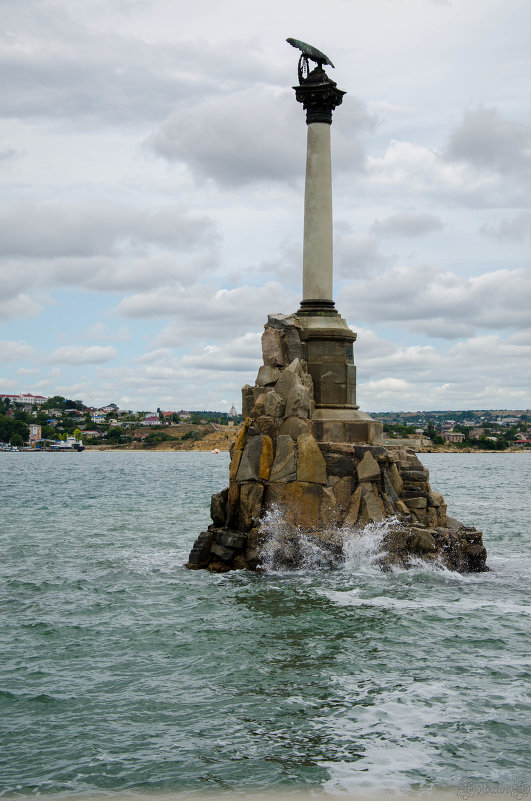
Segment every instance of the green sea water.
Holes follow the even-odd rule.
[[[531,457],[527,454],[432,454],[421,457],[430,470],[432,487],[446,495],[450,514],[483,530],[492,572],[467,577],[418,563],[410,570],[382,574],[373,563],[379,540],[378,530],[350,538],[345,565],[330,570],[311,552],[304,571],[211,575],[182,568],[197,533],[207,526],[210,495],[227,484],[228,455],[204,453],[0,453],[1,546],[0,575],[0,793],[6,795],[184,792],[202,793],[298,790],[325,793],[454,789],[468,779],[507,791],[516,782],[529,782],[530,701],[529,621]]]

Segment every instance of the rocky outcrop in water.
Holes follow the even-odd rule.
[[[433,561],[458,572],[478,572],[488,570],[481,532],[447,516],[444,497],[430,488],[429,473],[411,449],[335,442],[317,442],[311,418],[314,407],[312,380],[304,364],[299,322],[295,315],[270,315],[262,339],[263,359],[254,388],[248,385],[241,389],[244,421],[231,454],[228,488],[212,496],[211,509],[212,525],[196,539],[186,567],[221,572],[233,569],[260,569],[267,551],[269,567],[300,567],[309,548],[314,548],[332,565],[342,561],[345,541],[368,526],[386,521],[379,562],[382,568],[406,567],[415,559]],[[271,525],[272,513],[277,523]]]

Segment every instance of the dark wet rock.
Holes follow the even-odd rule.
[[[257,483],[243,484],[240,489],[240,526],[243,531],[247,531],[259,521],[261,514],[264,485]],[[234,545],[234,547],[242,548],[244,543],[238,545]]]
[[[356,474],[356,468],[357,462],[354,454],[348,454],[325,451],[321,448],[325,461],[328,475],[343,477],[352,476]]]
[[[225,531],[218,532],[216,539],[218,544],[234,550],[241,549],[246,545],[247,538],[243,533],[223,530]]]
[[[210,558],[210,553],[214,538],[213,532],[201,532],[195,542],[190,553],[188,561],[186,565],[189,569],[200,569],[208,566]]]
[[[227,518],[228,487],[226,489],[219,493],[212,495],[210,509],[211,518],[215,526],[224,526]]]
[[[213,543],[210,550],[212,554],[220,559],[224,562],[231,562],[235,554],[235,549],[227,547],[218,543]]]

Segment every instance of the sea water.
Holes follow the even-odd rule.
[[[451,515],[483,530],[491,573],[464,576],[418,562],[409,570],[381,573],[374,563],[382,532],[376,528],[348,541],[345,565],[331,570],[315,554],[301,571],[233,572],[219,576],[182,567],[196,535],[209,524],[209,496],[227,484],[228,455],[204,453],[85,452],[81,453],[6,453],[0,455],[1,532],[0,571],[0,788],[3,795],[198,792],[302,791],[306,793],[403,792],[438,789],[461,792],[464,785],[510,794],[529,783],[530,702],[529,621],[531,455],[527,454],[431,454],[420,457],[430,469],[432,488],[445,494]]]

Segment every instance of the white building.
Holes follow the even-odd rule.
[[[22,392],[17,395],[7,394],[0,394],[0,399],[9,399],[13,403],[19,403],[28,406],[38,405],[39,406],[43,404],[47,399],[46,397],[38,395],[34,395],[31,393],[24,393]]]
[[[153,413],[147,415],[141,423],[142,426],[151,426],[162,425],[158,415]]]

